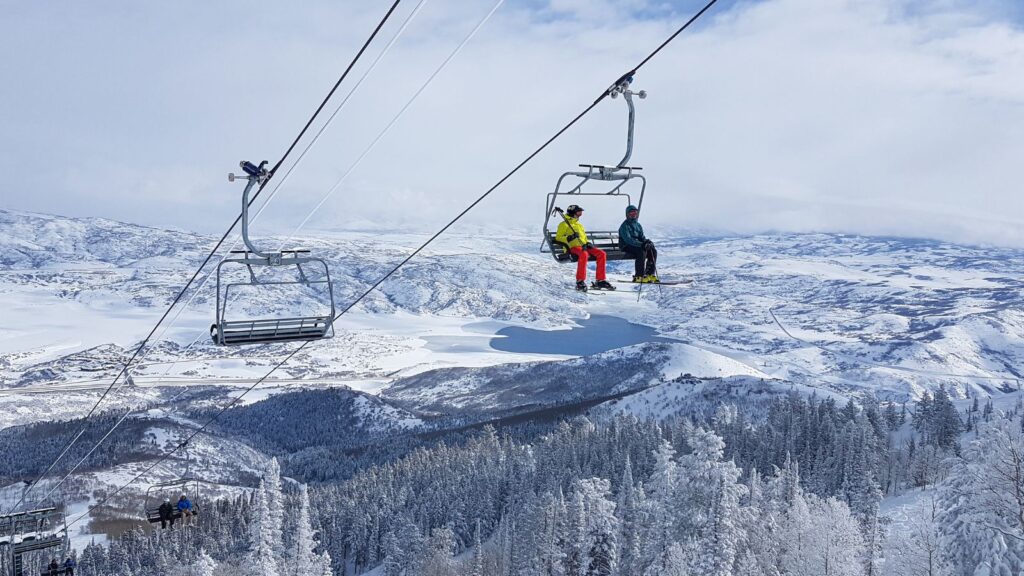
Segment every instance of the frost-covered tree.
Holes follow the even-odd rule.
[[[747,550],[742,553],[738,562],[734,576],[767,576],[758,559],[752,551]]]
[[[296,508],[295,523],[295,533],[294,537],[295,545],[294,558],[291,573],[297,576],[305,576],[309,574],[315,574],[319,559],[315,551],[316,543],[314,538],[315,534],[312,528],[309,507],[308,488],[304,485],[299,485],[298,504]]]
[[[643,574],[646,576],[690,576],[691,574],[687,567],[692,555],[688,553],[680,543],[674,543],[657,556],[655,560]]]
[[[931,396],[926,391],[919,400],[914,415],[914,428],[922,435],[924,442],[942,449],[957,449],[958,436],[963,427],[957,410],[944,386],[940,386]]]
[[[712,576],[731,576],[743,535],[741,525],[745,520],[740,509],[740,501],[747,489],[738,482],[742,472],[733,462],[723,460],[725,444],[721,437],[703,428],[695,427],[686,429],[686,443],[691,452],[679,458],[674,510],[680,516],[675,520],[679,531],[674,536],[680,540],[688,536],[693,540],[695,554],[690,567],[692,572]]]
[[[675,523],[679,516],[676,505],[677,464],[675,460],[675,450],[668,441],[662,441],[654,455],[654,467],[650,478],[645,486],[648,496],[645,507],[644,558],[654,558],[670,547],[674,540],[675,532]]]
[[[593,478],[578,481],[574,487],[583,515],[582,546],[581,574],[589,576],[610,576],[617,568],[619,554],[618,549],[618,538],[620,527],[620,520],[615,514],[615,504],[610,499],[610,481],[603,479]]]
[[[905,526],[894,527],[890,535],[886,551],[885,576],[949,576],[952,572],[944,558],[937,521],[939,506],[937,495],[933,490],[923,497],[925,505],[920,511],[920,515],[910,518]]]
[[[949,476],[940,486],[940,542],[948,560],[954,567],[957,574],[967,575],[1006,576],[1024,574],[1024,434],[1016,422],[996,417],[991,423],[979,423],[979,437],[966,443],[961,459],[956,461]]]
[[[428,541],[422,571],[423,576],[454,576],[455,568],[453,557],[456,547],[455,536],[450,528],[434,528]]]
[[[216,576],[218,567],[217,564],[211,556],[206,551],[201,549],[195,559],[190,561],[183,565],[179,565],[175,568],[169,571],[170,576]]]
[[[864,544],[858,523],[844,503],[833,497],[823,499],[812,494],[798,494],[789,509],[781,530],[783,548],[781,558],[783,573],[792,576],[861,576],[865,573],[862,561],[864,554]]]
[[[282,535],[282,530],[284,519],[284,497],[282,491],[280,466],[276,458],[271,458],[264,479],[264,486],[267,509],[267,526],[273,547],[273,553],[283,568],[286,556],[286,552]]]
[[[474,536],[474,545],[470,575],[473,576],[484,576],[484,557],[483,544],[480,529],[480,523],[478,519],[476,526]]]
[[[644,491],[636,486],[633,477],[631,460],[627,457],[622,477],[619,487],[619,495],[616,505],[616,511],[620,521],[620,552],[619,573],[623,575],[637,574],[640,570],[640,563],[642,559],[643,542],[641,532],[642,520],[642,512],[646,505]]]
[[[563,546],[569,539],[567,532],[568,510],[563,496],[560,491],[557,496],[546,492],[536,509],[543,515],[532,523],[538,535],[535,561],[533,568],[534,573],[561,576],[565,574],[565,563],[567,555],[563,550]],[[527,549],[520,553],[528,553]]]
[[[268,492],[265,482],[261,481],[253,497],[253,516],[249,523],[250,537],[251,542],[248,563],[256,573],[266,576],[279,576],[278,565],[281,556],[275,556],[275,550],[279,545],[280,525],[275,529],[274,524],[269,512],[268,499]],[[274,540],[276,534],[278,541]]]
[[[383,566],[383,574],[386,576],[402,576],[405,570],[404,557],[403,551],[399,543],[397,536],[392,532],[388,532],[384,537],[383,542],[383,551],[384,555]]]

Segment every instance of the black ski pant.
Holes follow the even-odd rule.
[[[635,258],[635,276],[654,275],[656,270],[657,251],[652,243],[648,243],[643,247],[635,247],[627,245],[623,245],[623,251]]]

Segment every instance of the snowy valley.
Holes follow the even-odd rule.
[[[220,416],[220,412],[297,345],[218,347],[209,338],[216,282],[203,275],[147,347],[101,405],[101,418],[81,422],[217,239],[117,222],[0,210],[0,440],[4,441],[0,509],[19,500],[23,480],[37,477],[84,423],[84,437],[35,491],[84,519],[70,531],[77,548],[128,534],[124,555],[143,559],[149,536],[137,532],[146,487],[188,474],[202,479],[211,522],[247,522],[253,506],[307,506],[322,555],[301,560],[340,573],[472,573],[575,574],[667,574],[668,566],[689,566],[690,574],[770,574],[771,564],[801,565],[815,575],[814,559],[793,551],[756,548],[847,526],[873,536],[849,545],[835,560],[899,575],[897,558],[912,548],[892,545],[912,535],[906,509],[919,510],[956,467],[941,463],[980,434],[1017,433],[1000,423],[1019,421],[1024,355],[1024,252],[910,239],[821,234],[702,237],[654,230],[662,277],[693,278],[693,284],[584,295],[571,290],[571,270],[538,251],[540,237],[445,236],[337,322],[335,338],[309,345]],[[414,234],[335,232],[304,238],[301,243],[329,261],[339,308],[345,307],[424,239]],[[244,315],[301,310],[318,294],[272,288],[229,303]],[[745,529],[733,544],[697,538],[719,533],[709,509],[732,502],[737,526],[759,515],[780,521],[759,536]],[[206,550],[231,567],[247,537],[234,534]],[[148,465],[216,415],[216,421],[182,452],[150,471]],[[542,537],[544,530],[583,530],[577,553]],[[300,546],[295,517],[285,516],[285,547]],[[682,507],[659,533],[656,504]],[[86,510],[138,474],[140,478],[90,514]],[[613,263],[610,274],[625,279],[633,264]],[[94,453],[87,452],[121,419],[116,432]],[[81,465],[58,490],[47,490],[76,464]],[[1007,536],[1003,553],[1020,545]],[[515,551],[527,545],[537,556]]]

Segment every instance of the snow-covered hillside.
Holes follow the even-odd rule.
[[[340,337],[308,347],[275,378],[342,383],[364,390],[377,390],[392,377],[448,366],[486,366],[550,358],[551,350],[515,354],[493,350],[488,342],[505,325],[563,328],[591,315],[612,315],[655,328],[660,334],[745,365],[757,373],[797,383],[843,391],[865,388],[900,397],[943,383],[962,396],[968,386],[988,392],[1016,387],[1024,360],[1024,256],[1019,251],[953,245],[928,241],[834,235],[785,235],[732,238],[660,238],[661,275],[695,277],[693,286],[646,289],[638,302],[627,284],[618,294],[585,297],[568,289],[572,270],[537,252],[534,238],[444,237],[338,323]],[[4,247],[4,266],[0,272],[0,303],[6,319],[0,329],[0,387],[27,392],[88,389],[105,384],[163,311],[214,239],[102,220],[0,212],[0,246]],[[205,337],[213,315],[213,281],[204,284],[168,332],[157,331],[157,340],[133,372],[135,384],[187,384],[216,379],[241,381],[259,376],[288,345],[219,349]],[[346,305],[411,250],[421,237],[354,233],[302,241],[330,261],[338,306]],[[276,292],[233,303],[233,310],[256,314],[269,308],[308,307],[309,294]],[[614,274],[629,275],[629,263],[614,263]]]

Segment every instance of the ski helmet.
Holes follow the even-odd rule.
[[[585,210],[580,206],[574,204],[567,207],[566,213],[571,216],[575,216]]]

